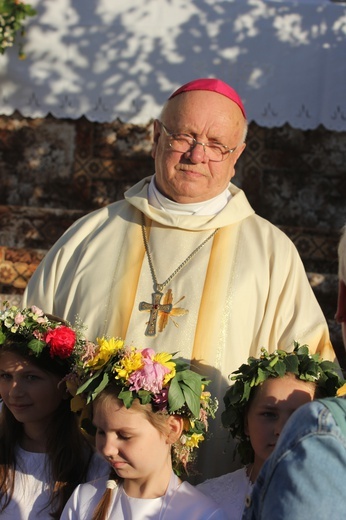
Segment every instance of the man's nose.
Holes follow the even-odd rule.
[[[204,144],[204,143],[196,141],[191,147],[187,154],[191,162],[196,163],[207,162],[208,160],[206,153],[206,148]]]

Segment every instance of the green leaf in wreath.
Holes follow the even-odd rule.
[[[1,330],[0,333],[0,345],[1,345],[5,342],[6,338],[6,336]]]
[[[168,395],[169,410],[172,412],[176,411],[183,406],[185,401],[183,392],[182,391],[179,384],[177,376],[171,380]]]
[[[199,417],[200,409],[200,395],[201,391],[197,394],[188,386],[183,383],[182,383],[181,387],[184,395],[186,404],[194,417]]]
[[[109,373],[105,372],[107,373],[104,373],[102,378],[98,385],[94,390],[92,393],[91,398],[93,400],[95,399],[97,395],[105,389],[109,382]]]
[[[123,401],[124,405],[127,409],[131,407],[132,404],[134,399],[133,392],[129,390],[126,390],[122,389],[118,396],[119,399]]]
[[[150,392],[146,390],[139,390],[138,392],[138,396],[140,400],[142,405],[148,404],[151,402],[152,396]]]
[[[102,371],[100,370],[96,372],[80,386],[77,390],[76,395],[78,395],[82,393],[87,390],[89,391],[90,390],[91,391],[97,387],[99,383],[98,381],[102,376]]]
[[[28,344],[28,348],[34,352],[37,357],[42,351],[46,344],[46,343],[38,339],[32,339]]]

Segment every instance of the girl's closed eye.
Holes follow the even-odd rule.
[[[130,440],[131,438],[131,437],[129,434],[125,433],[121,433],[120,431],[117,435],[118,438],[122,440]]]

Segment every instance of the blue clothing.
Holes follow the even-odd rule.
[[[308,403],[299,408],[291,417],[284,427],[274,451],[262,468],[254,486],[250,505],[244,511],[243,520],[325,520],[329,518],[340,520],[346,518],[346,438],[338,426],[332,414],[321,400]]]

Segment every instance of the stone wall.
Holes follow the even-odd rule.
[[[153,172],[153,162],[150,155],[151,143],[151,122],[143,126],[125,124],[118,121],[111,123],[92,123],[83,118],[76,120],[59,120],[49,117],[42,119],[27,119],[16,113],[9,117],[0,117],[0,292],[3,298],[19,299],[30,277],[45,253],[70,224],[86,213],[123,197],[124,191],[137,181]],[[238,163],[234,183],[243,188],[257,213],[280,227],[295,243],[300,253],[312,285],[328,321],[334,345],[342,357],[343,352],[340,328],[334,321],[337,295],[337,246],[340,230],[346,221],[346,132],[332,132],[320,127],[315,130],[303,131],[286,125],[279,128],[262,128],[251,122],[245,151]]]

